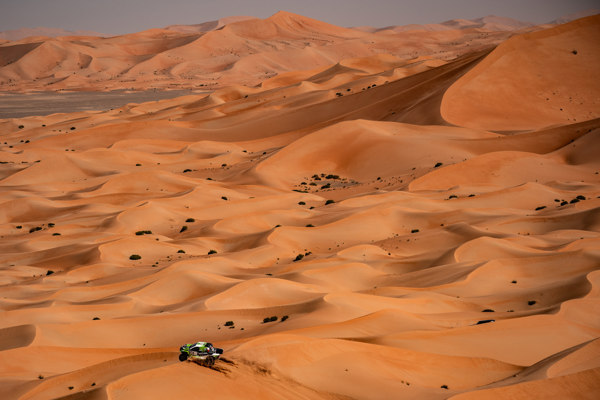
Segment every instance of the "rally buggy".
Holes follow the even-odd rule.
[[[180,347],[179,359],[181,362],[188,360],[207,367],[213,366],[215,362],[223,353],[223,349],[214,347],[211,343],[205,342],[199,342],[192,344],[186,344]]]

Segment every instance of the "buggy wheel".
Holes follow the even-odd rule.
[[[209,367],[212,367],[210,366],[214,365],[215,361],[214,357],[210,356],[208,356],[205,361],[205,365]]]
[[[182,362],[187,360],[188,356],[188,354],[183,352],[179,354],[179,361],[181,361]]]

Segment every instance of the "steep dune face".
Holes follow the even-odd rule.
[[[497,47],[489,57],[452,86],[445,94],[441,109],[444,119],[454,124],[475,128],[499,131],[508,131],[537,129],[556,124],[566,124],[600,117],[600,105],[598,95],[600,87],[595,68],[591,67],[600,63],[600,54],[597,50],[600,45],[600,16],[596,15],[543,31],[535,32],[511,38]]]
[[[0,121],[0,397],[26,399],[77,398],[112,399],[162,399],[211,395],[225,398],[298,399],[483,398],[582,397],[599,392],[600,219],[600,122],[594,102],[580,102],[575,122],[541,106],[525,119],[521,103],[504,102],[502,112],[515,124],[501,125],[493,109],[465,112],[481,77],[502,77],[503,85],[521,95],[522,76],[549,74],[543,66],[562,65],[561,74],[583,77],[561,85],[598,95],[597,86],[582,87],[588,70],[553,50],[573,47],[595,61],[600,48],[592,46],[599,20],[592,18],[547,31],[515,37],[494,51],[474,51],[450,61],[425,56],[410,60],[390,55],[356,56],[272,77],[256,87],[230,86],[205,94],[121,107],[110,111],[57,114]],[[281,12],[267,21],[249,20],[227,25],[222,30],[182,37],[160,30],[139,33],[134,46],[126,37],[108,39],[95,50],[106,52],[119,43],[124,66],[130,57],[147,58],[136,65],[141,71],[153,62],[177,69],[171,58],[151,55],[158,49],[172,56],[211,47],[210,35],[221,45],[255,33],[257,46],[278,42],[272,62],[284,64],[294,51],[281,42],[316,28],[335,53],[349,41],[363,41],[362,34]],[[210,369],[176,360],[179,345],[205,339],[225,349],[225,358]],[[13,51],[23,57],[54,51],[67,63],[85,62],[78,51],[56,51],[63,39]],[[513,65],[509,73],[496,70],[498,60],[525,52],[548,55],[546,60]],[[114,68],[98,58],[88,64]],[[511,128],[523,132],[493,132]],[[87,39],[76,46],[93,46]]]

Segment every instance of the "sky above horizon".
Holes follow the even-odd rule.
[[[381,26],[435,23],[457,18],[472,19],[489,15],[508,17],[527,22],[545,23],[565,15],[600,8],[600,0],[385,0],[196,0],[0,0],[0,31],[24,28],[46,27],[70,30],[89,30],[111,35],[129,33],[176,24],[196,24],[234,15],[245,15],[265,18],[281,10],[292,12],[340,26]]]

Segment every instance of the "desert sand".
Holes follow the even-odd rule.
[[[61,38],[7,45],[22,57],[0,69],[2,91],[137,88],[210,85],[212,92],[110,109],[0,120],[0,399],[165,399],[169,398],[272,399],[461,399],[597,398],[600,391],[600,85],[600,15],[554,27],[517,32],[479,28],[364,31],[335,27],[287,12],[264,20],[243,18],[217,28],[176,28],[105,39]],[[212,369],[176,360],[180,344],[208,340],[226,352]],[[163,86],[151,77],[156,69],[170,69]],[[83,46],[96,55],[81,59]],[[82,63],[81,74],[69,71]],[[229,54],[245,47],[244,55]]]

